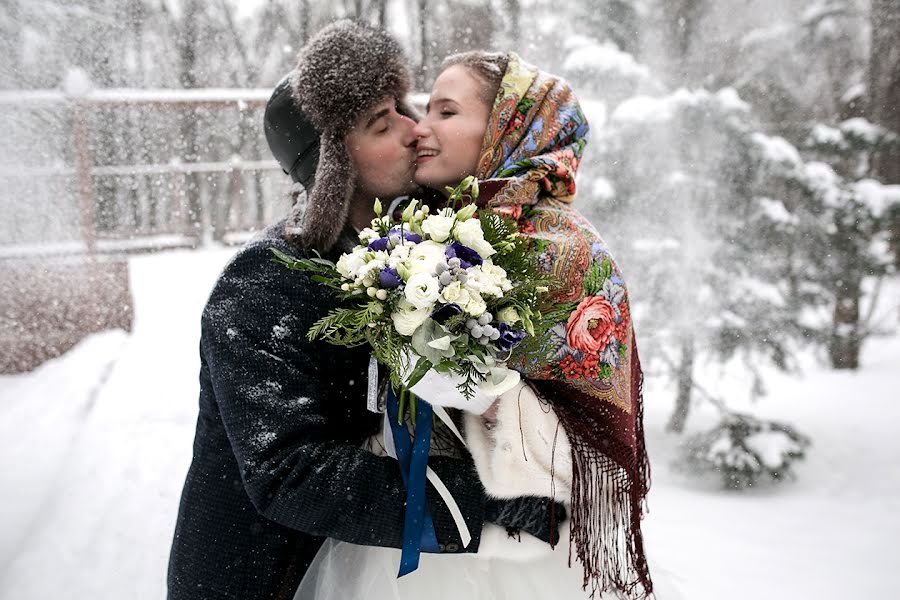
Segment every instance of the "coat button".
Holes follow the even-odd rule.
[[[458,544],[454,543],[450,543],[446,545],[446,548],[447,552],[456,552],[460,549],[459,548]]]
[[[443,543],[439,543],[438,546],[439,552],[444,552],[446,551],[446,547]]]

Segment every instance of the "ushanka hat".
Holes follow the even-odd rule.
[[[297,65],[291,77],[292,97],[298,111],[319,134],[318,163],[314,173],[312,189],[307,186],[308,202],[295,206],[287,222],[285,234],[305,247],[328,250],[335,244],[345,226],[356,181],[356,174],[345,144],[345,138],[360,116],[387,98],[396,98],[401,113],[412,115],[413,111],[404,102],[412,84],[410,72],[402,49],[398,42],[384,31],[363,23],[349,20],[340,20],[324,28],[300,51]]]

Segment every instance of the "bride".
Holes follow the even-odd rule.
[[[425,117],[417,126],[417,183],[436,189],[453,186],[470,174],[480,179],[479,207],[515,218],[520,232],[531,237],[542,274],[558,284],[554,298],[561,308],[556,325],[540,346],[546,356],[513,358],[523,380],[499,396],[482,396],[478,402],[465,402],[445,376],[431,375],[412,390],[433,405],[461,408],[462,442],[455,446],[453,434],[436,427],[432,452],[471,452],[485,490],[493,497],[546,496],[565,504],[570,517],[560,525],[560,543],[552,547],[528,534],[485,523],[477,554],[422,554],[418,570],[397,579],[400,550],[361,546],[329,540],[316,557],[294,598],[299,600],[451,598],[484,599],[577,599],[593,597],[647,598],[654,593],[663,600],[681,597],[679,593],[651,582],[639,523],[650,478],[642,430],[641,370],[631,324],[629,298],[621,272],[593,226],[570,206],[576,196],[574,176],[587,142],[588,125],[569,84],[522,61],[514,54],[470,52],[449,57],[435,82]],[[377,439],[368,444],[373,452],[385,451]]]

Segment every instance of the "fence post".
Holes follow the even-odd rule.
[[[73,117],[73,130],[75,139],[76,155],[76,175],[79,199],[79,210],[82,235],[88,255],[93,255],[96,250],[96,208],[94,200],[92,174],[92,161],[90,153],[88,130],[85,114],[85,104],[76,101]]]

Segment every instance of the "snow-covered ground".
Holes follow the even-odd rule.
[[[67,354],[28,374],[0,377],[0,447],[2,496],[0,507],[0,599],[25,600],[63,597],[77,599],[164,599],[167,558],[181,487],[190,459],[197,398],[199,315],[213,280],[234,250],[171,251],[130,259],[136,316],[133,334],[111,331],[89,337]],[[895,540],[900,539],[900,448],[895,431],[900,413],[900,335],[867,344],[860,373],[835,373],[809,363],[803,376],[772,373],[768,398],[742,407],[759,415],[791,422],[814,440],[807,461],[798,467],[798,480],[778,488],[731,494],[688,479],[669,465],[679,439],[662,431],[674,398],[663,382],[650,378],[646,389],[648,443],[654,468],[649,518],[645,521],[648,548],[657,571],[677,580],[688,600],[794,600],[842,600],[892,597],[900,587]],[[702,378],[705,388],[739,406],[748,397],[744,380],[710,368]],[[689,421],[693,428],[710,425],[714,415],[701,409]]]

